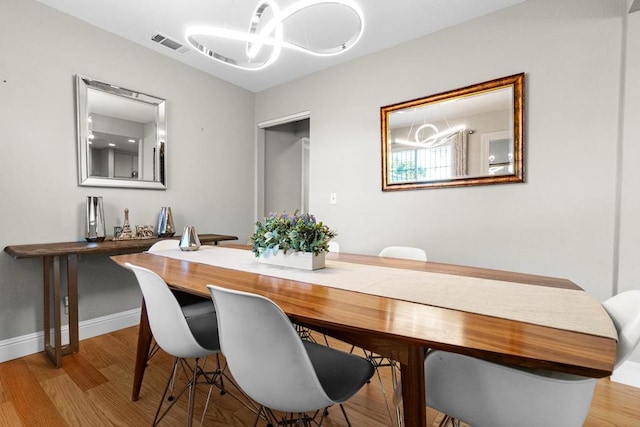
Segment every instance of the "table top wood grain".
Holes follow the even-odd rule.
[[[403,349],[413,346],[446,350],[507,364],[531,368],[541,368],[591,377],[603,377],[611,374],[616,352],[616,341],[612,339],[477,314],[448,309],[278,278],[146,254],[132,254],[111,257],[120,265],[130,263],[145,267],[157,273],[171,286],[208,297],[207,283],[262,295],[275,301],[293,321],[395,359],[402,363],[407,362],[408,356]],[[526,274],[427,262],[422,262],[339,253],[327,255],[339,261],[427,271],[570,289],[581,289],[568,280]]]

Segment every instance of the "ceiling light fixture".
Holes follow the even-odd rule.
[[[332,56],[345,52],[355,45],[362,35],[364,28],[363,14],[358,4],[352,0],[301,0],[282,10],[273,0],[261,0],[250,18],[249,29],[245,32],[210,26],[193,26],[188,28],[185,33],[186,41],[197,51],[218,62],[241,69],[254,71],[263,69],[274,63],[278,58],[283,48],[300,52],[315,56]],[[283,37],[284,33],[283,26],[286,20],[297,13],[307,8],[325,4],[334,4],[345,7],[353,11],[357,17],[358,23],[352,37],[336,46],[324,49],[316,49],[289,41],[285,41]],[[243,60],[231,58],[196,40],[200,36],[212,37],[246,42],[246,46]],[[255,59],[265,45],[271,46],[272,50],[266,59],[261,61]],[[259,25],[263,19],[263,13],[270,8],[273,15],[270,21],[264,23],[262,29],[258,31]]]

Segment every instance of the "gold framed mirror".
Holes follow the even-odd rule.
[[[422,98],[381,107],[382,173],[382,191],[388,191],[525,182],[524,118],[524,72]]]

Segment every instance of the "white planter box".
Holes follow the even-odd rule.
[[[270,251],[261,254],[258,258],[258,262],[266,264],[309,270],[315,270],[325,268],[325,252],[321,253],[316,256],[312,253],[308,252],[292,252],[290,251],[285,254],[281,250],[274,256]]]

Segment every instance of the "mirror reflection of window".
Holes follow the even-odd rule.
[[[397,137],[391,145],[391,150],[389,154],[389,179],[393,183],[446,180],[466,176],[468,168],[467,160],[468,148],[468,136],[473,132],[466,129],[466,126],[456,126],[453,132],[448,132],[446,136],[431,147],[422,148],[419,143],[410,143]]]
[[[392,176],[391,177],[392,182],[409,182],[419,180],[428,180],[447,179],[452,176],[452,165],[453,163],[451,146],[447,145],[426,149],[416,149],[395,151],[391,153],[391,163],[390,168]]]

